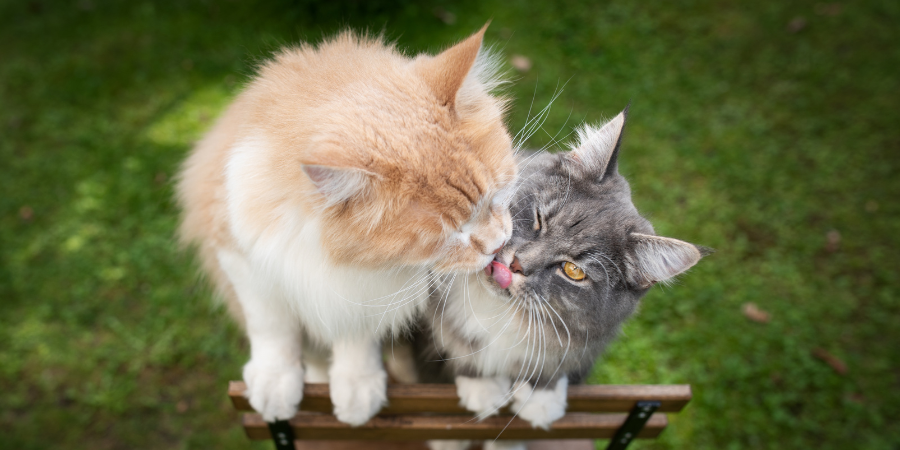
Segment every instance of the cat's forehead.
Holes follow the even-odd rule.
[[[469,231],[489,220],[492,214],[497,211],[497,206],[506,209],[515,191],[515,167],[492,167],[476,155],[466,152],[459,152],[455,154],[446,154],[434,159],[434,165],[418,173],[406,172],[403,191],[408,192],[412,200],[421,206],[426,206],[450,228]]]
[[[652,228],[647,220],[640,215],[631,201],[630,190],[626,181],[620,175],[614,175],[602,181],[571,180],[564,176],[546,174],[542,177],[535,177],[530,185],[529,201],[520,206],[532,209],[531,213],[540,216],[542,221],[546,221],[547,230],[556,241],[555,245],[565,246],[567,251],[576,252],[598,246],[611,245],[615,246],[631,232],[652,233]]]
[[[532,177],[531,182],[527,189],[531,191],[534,201],[532,205],[547,214],[572,216],[587,214],[612,209],[627,208],[631,205],[630,190],[627,182],[619,175],[610,176],[603,180],[584,180],[574,179],[565,174],[549,173],[541,173]]]

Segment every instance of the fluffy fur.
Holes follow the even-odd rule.
[[[306,45],[284,50],[268,61],[184,163],[177,190],[183,212],[181,239],[198,247],[203,267],[227,301],[232,314],[246,326],[252,354],[244,369],[251,404],[267,420],[292,418],[301,399],[304,376],[317,382],[329,378],[336,417],[349,424],[359,425],[375,414],[385,401],[385,375],[380,356],[380,340],[387,334],[405,329],[425,304],[432,273],[473,272],[487,265],[512,232],[507,200],[517,172],[510,139],[502,120],[504,101],[489,94],[497,82],[489,55],[480,51],[484,29],[436,56],[406,57],[379,39],[345,32],[316,46]]]
[[[653,227],[633,206],[628,182],[617,172],[617,159],[626,116],[625,111],[601,127],[584,127],[571,151],[554,154],[538,153],[519,162],[522,175],[512,206],[514,222],[513,237],[495,259],[511,269],[513,281],[505,290],[486,273],[473,273],[437,289],[414,343],[420,354],[420,380],[434,382],[455,380],[463,406],[484,418],[509,403],[513,411],[536,427],[547,428],[565,413],[567,385],[581,381],[603,349],[616,336],[622,323],[634,312],[640,299],[654,283],[665,281],[689,269],[701,259],[704,249],[686,242],[654,235]],[[586,275],[581,281],[565,275],[565,262],[576,264]]]

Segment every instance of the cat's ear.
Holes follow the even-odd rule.
[[[489,24],[488,21],[480,30],[461,42],[446,50],[433,58],[423,59],[417,63],[417,69],[419,74],[442,104],[452,109],[455,103],[458,92],[473,66],[480,50],[484,34]]]
[[[566,156],[570,169],[576,176],[593,178],[598,181],[617,170],[617,159],[627,115],[628,107],[611,120],[599,127],[586,125],[577,130],[578,142]]]
[[[345,168],[314,164],[303,164],[302,169],[312,182],[319,193],[325,197],[327,207],[329,206],[342,203],[352,198],[365,195],[371,187],[375,175],[367,171],[355,168]]]
[[[633,254],[627,260],[628,279],[636,286],[642,288],[648,288],[658,282],[665,282],[686,271],[693,266],[704,256],[710,254],[713,250],[676,239],[658,236],[633,233],[630,236],[634,243]]]

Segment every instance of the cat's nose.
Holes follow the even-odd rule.
[[[517,257],[514,256],[512,262],[509,267],[512,272],[515,273],[519,273],[523,275],[524,275],[524,273],[519,261]]]
[[[501,245],[491,252],[491,254],[496,254],[500,252],[503,248],[505,246],[505,242],[501,244]]]

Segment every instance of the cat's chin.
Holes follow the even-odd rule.
[[[490,293],[505,300],[512,298],[512,295],[509,288],[501,288],[493,277],[485,271],[481,271],[475,275],[478,280],[478,284],[484,289]]]

